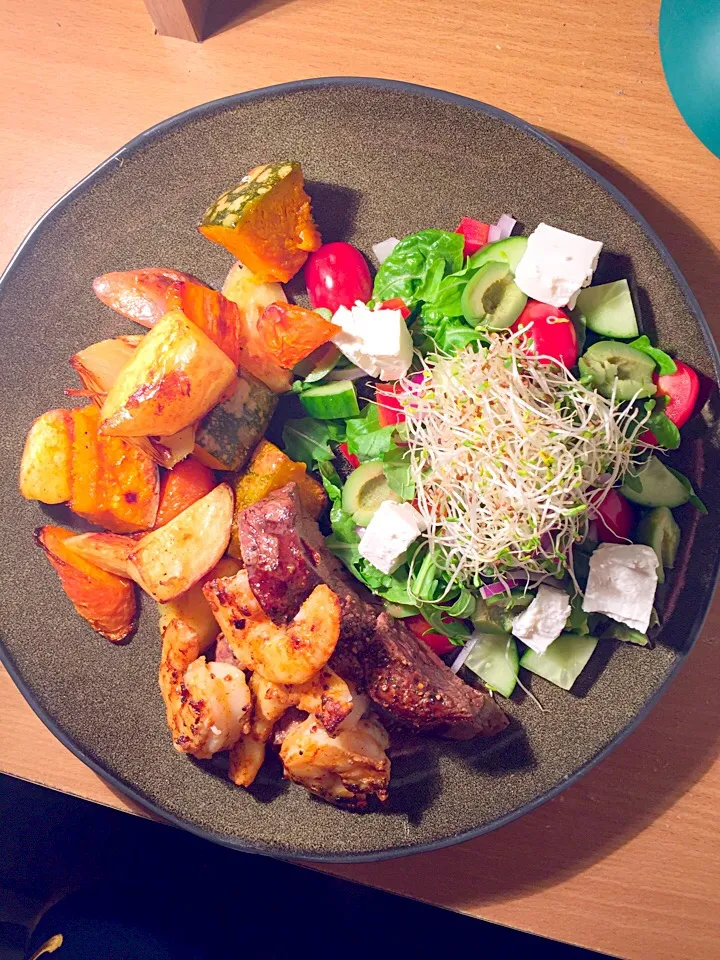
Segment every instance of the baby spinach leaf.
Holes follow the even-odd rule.
[[[653,359],[658,367],[658,371],[661,376],[666,375],[674,374],[677,369],[675,362],[668,354],[659,348],[652,345],[647,335],[643,335],[628,344],[631,347],[647,355]]]

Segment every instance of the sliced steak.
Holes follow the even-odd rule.
[[[377,618],[373,641],[366,646],[363,657],[367,692],[390,716],[412,728],[456,739],[469,739],[477,735],[492,735],[507,727],[507,717],[490,696],[469,686],[457,677],[424,642],[420,641],[401,624],[383,612]]]
[[[238,514],[238,534],[243,561],[247,570],[250,586],[262,608],[273,621],[281,625],[293,619],[306,598],[318,583],[325,582],[340,597],[355,593],[348,583],[339,563],[325,546],[323,537],[316,522],[303,513],[295,483],[289,483]]]

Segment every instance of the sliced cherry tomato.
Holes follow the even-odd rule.
[[[398,297],[381,302],[380,307],[384,309],[396,310],[400,310],[404,319],[406,319],[410,316],[411,312],[402,299]]]
[[[455,232],[463,235],[465,240],[464,251],[464,256],[470,256],[488,243],[489,225],[468,217],[462,217],[461,221]]]
[[[455,647],[446,636],[434,632],[430,624],[420,615],[415,615],[404,619],[404,622],[408,629],[418,638],[424,641],[436,654],[441,655],[451,652]],[[443,617],[443,622],[452,622],[452,618],[448,617]]]
[[[372,294],[372,281],[367,263],[361,252],[350,244],[338,241],[325,244],[309,255],[305,268],[305,280],[312,308],[324,307],[334,312],[341,306],[351,308],[356,301],[368,302]]]
[[[356,454],[350,453],[347,442],[339,443],[338,450],[354,470],[360,466],[360,461]]]
[[[399,397],[405,392],[399,384],[387,383],[377,383],[375,387],[378,410],[378,422],[381,427],[399,424],[405,421],[405,413]]]
[[[677,369],[675,373],[661,376],[655,374],[653,378],[657,386],[657,395],[666,396],[670,399],[662,412],[680,429],[692,416],[698,400],[700,384],[699,376],[693,368],[681,361],[675,360]],[[644,432],[640,439],[647,443],[657,444],[657,439],[650,430]]]
[[[562,363],[568,368],[574,367],[578,357],[578,343],[575,328],[567,312],[562,309],[537,301],[529,300],[522,312],[511,328],[516,333],[523,327],[526,331],[525,341],[527,353],[552,358]]]
[[[342,328],[327,320],[318,313],[298,305],[281,302],[268,304],[256,325],[266,351],[283,369],[291,369],[315,350],[330,340]]]
[[[609,543],[626,543],[629,538],[634,522],[634,511],[629,501],[616,489],[611,489],[600,506],[596,509],[594,517],[597,527],[597,533],[600,540]]]

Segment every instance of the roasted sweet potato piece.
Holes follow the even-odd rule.
[[[100,412],[95,405],[72,410],[74,433],[71,458],[70,506],[73,511],[90,521],[116,533],[127,533],[145,530],[153,526],[157,513],[159,494],[158,467],[146,454],[121,438],[99,435]]]
[[[283,369],[292,369],[316,349],[329,341],[341,328],[323,317],[317,312],[298,305],[279,302],[267,305],[258,323],[258,331],[267,351]]]
[[[213,489],[217,484],[213,471],[193,457],[188,457],[166,472],[161,479],[160,500],[154,528],[163,526]]]
[[[93,290],[102,302],[120,314],[146,327],[150,328],[168,312],[167,295],[171,287],[178,282],[189,281],[197,285],[205,286],[196,278],[183,272],[166,268],[146,268],[133,271],[123,271],[107,273],[96,278],[93,282]]]
[[[129,537],[111,533],[93,532],[69,537],[66,541],[66,546],[88,562],[107,572],[126,578],[131,579],[128,560],[136,545],[136,541]]]
[[[217,403],[236,376],[236,366],[208,337],[178,309],[166,314],[145,337],[110,389],[102,409],[101,429],[104,434],[128,437],[169,435],[176,433],[201,418]]]
[[[219,292],[199,283],[185,281],[173,285],[169,290],[167,299],[168,309],[179,309],[209,337],[233,362],[236,368],[240,362],[242,353],[242,324],[239,306]]]
[[[165,525],[143,537],[137,544],[129,559],[131,575],[154,600],[165,602],[174,599],[188,590],[211,570],[224,554],[229,540],[233,511],[233,492],[227,484],[221,484]]]
[[[259,280],[287,282],[301,269],[309,253],[320,246],[321,238],[311,214],[310,199],[305,191],[300,163],[284,161],[255,168],[244,182],[223,194],[208,208],[199,227],[203,235],[227,249],[253,272]]]
[[[28,433],[21,461],[19,485],[22,496],[30,500],[38,500],[47,504],[60,504],[70,499],[70,463],[74,429],[71,412],[63,409],[49,411],[35,420]]]
[[[107,572],[89,562],[67,546],[67,540],[75,536],[73,531],[54,526],[43,526],[35,531],[34,538],[37,545],[42,547],[59,577],[63,589],[72,602],[76,610],[96,631],[109,640],[118,642],[126,638],[135,627],[136,607],[134,587],[130,581]]]

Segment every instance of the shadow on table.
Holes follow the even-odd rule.
[[[262,16],[277,8],[292,2],[294,0],[210,0],[207,13],[203,27],[203,39],[207,39],[232,29],[242,24]]]
[[[455,907],[478,906],[554,886],[618,850],[663,814],[704,775],[720,754],[720,716],[707,706],[716,701],[716,678],[720,673],[720,644],[702,639],[665,695],[642,725],[603,762],[565,792],[532,813],[495,832],[463,845],[404,860],[333,868],[333,872],[429,900],[442,887],[442,904]],[[573,141],[548,131],[551,135],[611,182],[631,201],[660,236],[690,284],[712,324],[720,292],[720,252],[678,212],[606,158]],[[714,605],[710,623],[720,622],[720,597]]]

